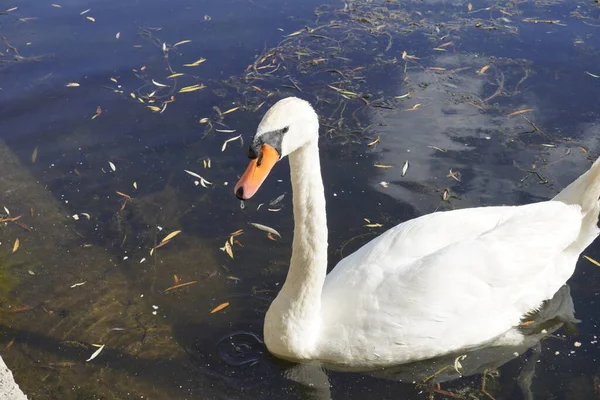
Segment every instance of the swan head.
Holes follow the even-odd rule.
[[[318,118],[316,113],[309,102],[295,97],[289,97],[278,101],[265,113],[249,146],[248,155],[251,161],[244,174],[234,188],[234,192],[239,199],[246,200],[252,197],[257,191],[266,178],[273,167],[279,160],[311,143],[318,141]]]

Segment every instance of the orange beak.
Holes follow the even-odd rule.
[[[245,172],[236,185],[233,191],[240,200],[248,200],[255,194],[268,175],[271,170],[280,157],[279,153],[271,146],[264,143],[261,147],[261,152],[258,158],[251,160]]]

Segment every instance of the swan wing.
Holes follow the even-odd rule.
[[[327,277],[322,296],[322,317],[325,342],[322,350],[334,359],[344,352],[354,351],[350,358],[365,360],[375,357],[399,362],[434,356],[491,340],[518,323],[523,315],[539,306],[543,300],[549,299],[572,274],[578,254],[564,251],[578,238],[582,217],[580,206],[549,201],[522,206],[478,208],[430,214],[398,225],[341,261]]]

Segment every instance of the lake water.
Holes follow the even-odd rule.
[[[523,204],[550,198],[588,168],[599,153],[600,5],[592,1],[491,2],[487,1],[321,1],[225,0],[218,2],[174,0],[76,1],[47,2],[15,0],[1,4],[0,23],[0,201],[2,218],[22,217],[0,227],[0,352],[30,399],[365,399],[490,398],[481,389],[496,399],[596,399],[600,394],[597,297],[600,268],[582,258],[573,277],[547,308],[546,334],[530,327],[531,340],[522,348],[475,354],[463,362],[462,379],[453,368],[431,380],[425,378],[457,358],[410,366],[382,376],[301,368],[271,357],[261,342],[264,312],[285,279],[293,231],[289,169],[283,162],[255,197],[242,208],[231,189],[247,165],[246,146],[263,114],[277,99],[291,95],[311,100],[321,118],[321,155],[328,207],[330,267],[384,230],[400,222],[438,210],[500,204]],[[257,222],[277,229],[283,238],[271,238],[248,223]],[[600,243],[593,244],[583,254],[600,260]],[[174,231],[182,231],[165,244],[162,240]],[[95,359],[86,362],[101,345],[105,345]],[[364,218],[383,227],[367,228]],[[232,258],[224,244],[231,239]]]

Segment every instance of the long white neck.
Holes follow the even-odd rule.
[[[292,359],[310,358],[311,354],[315,347],[320,328],[321,296],[327,270],[327,229],[325,197],[320,165],[318,146],[316,142],[310,143],[289,155],[292,188],[293,192],[294,232],[292,255],[288,275],[280,292],[269,309],[265,318],[265,343],[270,351],[280,356]]]

